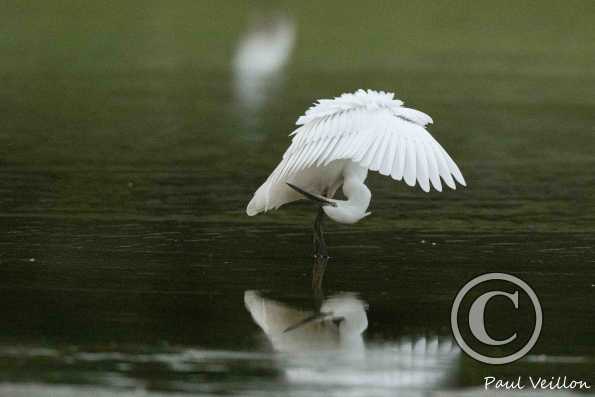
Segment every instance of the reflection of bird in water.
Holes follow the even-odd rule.
[[[363,334],[368,325],[365,303],[354,294],[348,293],[333,296],[323,301],[318,311],[304,311],[265,297],[255,291],[245,291],[244,302],[254,321],[262,329],[275,350],[287,354],[280,358],[279,363],[289,381],[308,385],[353,386],[372,388],[388,388],[394,396],[394,387],[418,390],[413,395],[419,395],[420,390],[430,390],[449,383],[457,366],[459,351],[449,338],[428,337],[402,338],[396,342],[364,343]]]
[[[346,224],[356,223],[371,213],[367,211],[372,195],[365,183],[368,170],[377,171],[396,180],[403,180],[412,187],[417,183],[426,192],[432,187],[438,191],[442,190],[442,181],[452,189],[456,188],[455,181],[465,186],[465,181],[458,167],[447,153],[424,127],[433,121],[427,114],[402,106],[403,102],[395,98],[393,93],[359,90],[352,94],[346,94],[331,100],[320,100],[296,121],[299,127],[291,134],[293,138],[281,161],[264,183],[257,190],[247,207],[247,214],[251,216],[277,208],[285,204],[305,197],[319,204],[319,209],[314,226],[314,255],[328,256],[322,232],[322,221],[325,214],[334,221]],[[341,186],[346,200],[331,199]]]
[[[241,107],[245,110],[245,114],[255,118],[257,110],[261,109],[267,99],[279,83],[281,74],[288,61],[295,43],[295,26],[292,20],[282,15],[277,15],[267,18],[261,18],[255,21],[251,27],[241,38],[236,50],[232,66],[234,77],[234,85],[236,97]]]
[[[292,352],[296,353],[310,351],[338,350],[356,352],[363,352],[364,346],[362,334],[366,329],[368,324],[366,312],[366,304],[353,293],[345,293],[331,297],[323,301],[318,312],[300,310],[270,299],[265,298],[255,291],[246,291],[244,297],[245,304],[253,319],[265,333],[275,350],[282,352]]]
[[[370,355],[372,360],[382,360],[387,370],[392,371],[391,382],[394,386],[410,387],[421,386],[432,388],[448,383],[456,367],[460,351],[450,338],[438,337],[420,336],[416,337],[403,337],[393,344],[370,348]]]

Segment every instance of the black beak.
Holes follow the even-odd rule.
[[[285,333],[289,332],[313,322],[321,320],[326,318],[330,315],[327,313],[316,313],[307,317],[295,324],[290,326],[283,331],[283,333]]]
[[[335,207],[338,205],[322,196],[317,195],[306,191],[288,182],[286,182],[288,186],[295,190],[301,194],[305,197],[310,200],[318,203],[324,206],[329,205]]]

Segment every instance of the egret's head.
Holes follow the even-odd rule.
[[[323,208],[326,214],[332,219],[340,223],[354,224],[372,213],[367,211],[371,198],[371,193],[367,186],[357,178],[352,178],[345,179],[343,186],[343,193],[349,199],[345,200],[333,200],[334,206],[324,206]]]
[[[367,210],[371,199],[371,194],[368,188],[361,182],[346,181],[342,189],[349,200],[340,200],[332,199],[306,191],[291,183],[287,182],[287,185],[304,196],[306,198],[316,203],[321,206],[328,217],[337,222],[347,224],[354,224],[370,214]]]
[[[337,201],[335,206],[329,205],[323,205],[323,209],[327,216],[337,222],[347,224],[354,224],[371,214],[371,212],[367,212],[360,206],[355,206],[349,203],[350,202]]]
[[[355,294],[349,293],[345,293],[328,298],[323,304],[320,309],[322,313],[329,313],[329,317],[339,320],[339,329],[350,330],[351,332],[362,333],[367,329],[368,323],[366,311],[368,305],[360,299]]]

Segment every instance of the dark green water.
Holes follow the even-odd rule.
[[[267,395],[410,395],[483,386],[483,376],[567,376],[595,382],[595,95],[595,2],[579,1],[361,3],[345,1],[316,4],[257,2],[109,2],[93,4],[65,1],[42,3],[9,1],[0,8],[0,396],[111,395],[137,392]],[[353,227],[330,224],[327,238],[332,256],[324,279],[326,298],[351,290],[366,307],[368,326],[363,336],[366,360],[322,351],[276,352],[244,305],[246,291],[256,291],[287,308],[312,309],[310,238],[313,209],[305,203],[251,219],[243,211],[252,194],[280,159],[296,119],[315,99],[367,87],[393,91],[408,104],[429,113],[436,121],[430,130],[456,160],[468,182],[468,188],[429,194],[375,174],[369,176],[373,215]],[[480,364],[461,354],[431,355],[431,340],[449,341],[451,304],[458,290],[473,276],[488,272],[509,272],[528,282],[539,296],[545,317],[541,337],[529,355],[514,364],[496,367]],[[247,88],[232,66],[235,52],[250,30],[277,18],[293,26],[296,41],[284,68]]]

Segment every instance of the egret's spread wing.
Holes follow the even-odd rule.
[[[285,153],[281,162],[268,179],[272,183],[280,182],[305,169],[315,166],[324,166],[335,160],[346,159],[352,160],[369,169],[391,177],[396,180],[404,179],[408,185],[414,186],[416,181],[425,192],[430,191],[430,184],[438,191],[442,190],[441,178],[452,189],[456,188],[454,180],[463,185],[466,183],[458,167],[447,153],[424,127],[433,121],[427,114],[413,109],[402,107],[403,102],[393,98],[393,94],[381,92],[359,90],[354,94],[346,94],[332,100],[321,100],[296,121],[299,126],[293,133],[292,143]]]

